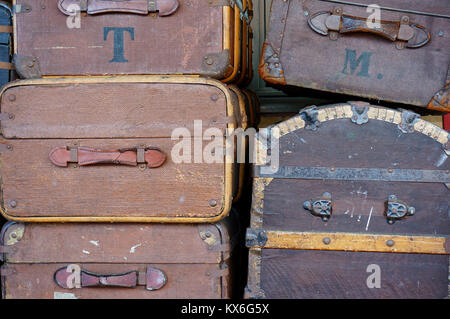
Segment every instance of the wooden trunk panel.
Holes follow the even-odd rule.
[[[326,251],[306,251],[294,250],[262,249],[261,286],[266,298],[290,298],[294,299],[303,298],[349,298],[353,299],[366,298],[392,298],[397,299],[410,298],[445,298],[448,294],[448,256],[442,255],[401,254],[383,253],[365,253]],[[381,288],[368,288],[367,279],[374,271],[367,271],[369,265],[374,264],[380,267]]]
[[[47,75],[158,74],[176,73],[181,74],[201,74],[215,76],[219,78],[225,76],[224,71],[218,73],[205,68],[204,57],[209,54],[217,54],[223,52],[223,7],[209,5],[202,0],[189,0],[190,6],[182,0],[178,10],[173,15],[165,17],[153,17],[146,15],[112,13],[108,14],[92,15],[82,14],[80,28],[69,29],[66,24],[68,17],[60,12],[57,7],[57,0],[45,0],[33,5],[30,13],[16,13],[16,50],[19,55],[36,57],[39,62],[41,73]],[[214,69],[226,70],[229,61],[222,61],[215,64]],[[16,4],[31,4],[23,0],[16,0]],[[118,29],[108,32],[108,28],[124,28],[120,33]]]
[[[450,224],[448,216],[449,209],[448,190],[444,184],[409,183],[326,181],[286,180],[274,180],[266,189],[264,213],[264,227],[267,229],[293,231],[353,232],[388,234],[417,235],[425,234],[440,235],[448,235]],[[392,225],[388,224],[385,214],[387,197],[394,194],[416,209],[416,214],[404,220],[398,221]],[[332,217],[326,223],[303,208],[303,202],[319,197],[328,190],[332,195]]]
[[[448,34],[449,32],[448,19],[402,12],[382,10],[381,20],[398,21],[406,14],[415,23],[425,26],[431,32],[432,40],[422,48],[397,50],[393,42],[371,34],[359,33],[340,35],[336,42],[313,31],[308,24],[307,19],[317,12],[330,11],[338,7],[343,9],[344,14],[365,18],[369,16],[365,7],[346,5],[329,1],[308,0],[304,1],[290,1],[274,0],[271,11],[270,28],[266,41],[278,55],[285,82],[292,85],[325,91],[334,92],[425,107],[436,93],[443,88],[447,80],[448,67],[450,62]],[[425,9],[423,3],[408,1],[408,9],[443,14],[449,14],[443,1],[432,1],[433,7]],[[396,1],[385,1],[379,5],[383,6],[405,8],[406,1],[397,5]],[[439,31],[443,31],[444,36],[438,36]],[[283,82],[281,77],[276,80]]]
[[[194,135],[194,120],[202,120],[203,130],[213,127],[224,130],[228,123],[226,99],[224,92],[220,88],[210,85],[174,83],[75,83],[57,84],[47,81],[40,85],[18,85],[7,89],[2,95],[1,106],[2,111],[14,115],[14,120],[2,121],[2,134],[7,138],[85,138],[170,137],[175,128],[186,128]]]
[[[2,168],[3,198],[4,203],[14,200],[17,204],[16,208],[5,207],[9,215],[19,217],[40,217],[44,216],[71,217],[75,216],[116,217],[211,217],[219,215],[224,204],[225,181],[223,164],[175,164],[171,159],[171,150],[178,141],[172,141],[167,138],[146,138],[144,139],[99,139],[77,140],[80,146],[104,149],[116,149],[134,147],[140,144],[144,144],[160,148],[168,157],[163,166],[153,169],[119,165],[99,165],[75,167],[57,167],[50,162],[48,155],[53,148],[59,146],[71,145],[73,141],[53,139],[45,140],[10,140],[1,142],[12,145],[13,151],[1,153]],[[217,200],[217,205],[213,208],[209,204],[210,200]]]
[[[230,236],[226,227],[220,227],[210,224],[205,225],[143,224],[120,224],[86,223],[82,224],[72,223],[65,224],[29,223],[23,224],[12,223],[5,225],[0,241],[4,244],[15,249],[6,255],[7,264],[26,263],[112,263],[116,264],[133,263],[186,264],[210,263],[217,264],[222,261],[222,253],[220,249],[213,249],[221,246],[224,250],[230,250]],[[209,244],[201,238],[201,233],[210,232]],[[23,237],[18,236],[23,229]],[[17,242],[15,238],[21,238]]]
[[[367,181],[330,181],[295,179],[275,179],[264,189],[264,228],[276,230],[303,231],[322,231],[361,232],[391,234],[418,234],[446,235],[450,226],[448,218],[449,203],[448,198],[449,191],[443,183],[418,183]],[[402,133],[395,124],[374,120],[362,125],[356,125],[348,119],[338,119],[321,123],[316,131],[302,129],[280,137],[280,166],[287,166],[369,168],[434,169],[445,170],[450,169],[450,163],[446,158],[442,145],[423,134],[416,133],[406,134]],[[416,208],[415,215],[391,225],[387,224],[385,216],[385,203],[390,195],[397,195],[399,199]],[[331,219],[326,223],[303,208],[303,203],[321,196],[325,192],[332,193],[333,211]]]
[[[168,278],[165,286],[159,290],[153,291],[147,291],[143,285],[136,288],[97,288],[65,289],[58,286],[53,279],[54,273],[59,269],[68,265],[67,263],[61,264],[56,264],[9,264],[5,266],[15,273],[4,277],[3,288],[3,298],[8,299],[44,299],[65,298],[94,299],[164,299],[169,298],[178,299],[195,298],[199,299],[226,298],[228,293],[222,290],[222,280],[228,280],[227,277],[220,277],[216,275],[219,269],[218,264],[90,264],[80,263],[81,268],[96,273],[120,273],[135,270],[143,271],[149,266],[163,270]]]

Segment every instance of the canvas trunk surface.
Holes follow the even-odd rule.
[[[1,105],[2,111],[10,115],[7,120],[2,120],[1,161],[3,212],[8,218],[24,220],[35,217],[37,221],[167,221],[188,222],[218,219],[228,213],[232,197],[231,164],[217,163],[209,164],[194,161],[194,144],[204,149],[208,141],[202,141],[202,133],[209,128],[214,128],[225,133],[225,128],[234,126],[233,107],[228,89],[217,81],[191,78],[170,78],[166,79],[136,77],[133,81],[129,78],[116,79],[75,79],[23,81],[13,84],[3,91]],[[184,141],[187,145],[185,151],[193,155],[186,163],[180,163],[172,157],[172,149],[181,140],[171,140],[171,132],[177,128],[182,128],[188,135]],[[194,119],[203,123],[198,132],[200,137],[194,138]],[[151,167],[152,158],[156,155],[157,160],[163,156],[163,162]],[[138,164],[140,150],[145,158]],[[183,154],[183,150],[178,150],[173,154]]]
[[[450,175],[448,133],[408,111],[401,112],[359,103],[351,103],[306,109],[297,116],[269,128],[278,137],[280,159],[278,171],[270,173],[261,169],[272,163],[270,153],[262,156],[254,171],[253,202],[251,228],[247,232],[247,244],[250,248],[248,297],[288,298],[445,298],[448,294],[449,251],[449,195]],[[381,273],[381,286],[371,289],[366,283],[371,265],[379,265]]]
[[[278,84],[288,84],[302,87],[424,107],[428,106],[438,92],[438,103],[429,106],[440,110],[449,111],[448,97],[449,69],[449,28],[450,10],[447,2],[442,0],[418,1],[380,1],[376,2],[380,9],[380,25],[370,29],[365,23],[373,11],[366,9],[373,2],[367,1],[303,0],[274,0],[271,9],[270,26],[262,56],[260,68],[261,75],[266,81]]]
[[[177,5],[176,10],[165,12],[157,8],[148,13],[146,1],[104,1],[96,0],[87,2],[89,7],[76,15],[73,6],[80,6],[81,1],[70,1],[46,0],[37,2],[33,1],[16,0],[15,27],[15,53],[26,60],[32,59],[36,71],[43,75],[164,74],[200,74],[217,78],[225,77],[230,68],[232,48],[230,44],[233,38],[233,28],[234,14],[231,8],[201,0],[182,1],[178,0],[157,0],[157,4],[168,3],[169,7]],[[141,9],[145,6],[144,12],[133,10],[132,4],[138,4]],[[94,10],[96,5],[104,5],[104,10]]]
[[[31,224],[9,223],[4,228],[2,234],[2,249],[7,252],[4,256],[5,263],[2,267],[2,294],[4,298],[74,299],[101,298],[224,298],[230,297],[230,272],[227,268],[230,255],[230,236],[225,226],[207,224],[203,226],[193,225],[135,224]],[[70,276],[80,270],[80,282]]]

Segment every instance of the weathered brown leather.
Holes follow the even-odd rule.
[[[85,270],[81,270],[80,277],[80,288],[99,287],[110,287],[135,288],[140,285],[145,285],[147,290],[157,290],[161,288],[166,284],[167,280],[166,276],[163,271],[148,266],[145,273],[140,273],[137,271],[133,271],[117,274],[97,274]],[[56,271],[54,277],[55,283],[61,287],[67,289],[72,289],[77,288],[74,286],[68,286],[69,279],[73,272],[67,269],[69,267],[63,267]]]
[[[4,263],[2,271],[2,298],[52,299],[65,294],[80,299],[132,299],[200,298],[204,299],[232,297],[232,274],[237,251],[233,247],[233,239],[238,228],[235,219],[229,219],[226,224],[208,224],[117,223],[8,223],[0,233],[0,249],[4,249]],[[76,275],[67,284],[68,275],[73,274],[66,271],[69,264],[72,271],[80,271],[80,278]],[[116,288],[117,284],[126,285],[136,288]],[[82,288],[76,289],[67,289],[72,283]],[[107,286],[101,284],[99,277],[105,277],[103,281]],[[236,268],[236,275],[243,273]]]
[[[71,158],[71,154],[72,150],[67,147],[55,147],[49,154],[49,159],[54,165],[62,167],[67,167],[69,162],[77,163],[81,166],[100,164],[116,164],[134,166],[138,164],[137,152],[138,152],[137,148],[124,150],[102,150],[85,147],[80,147],[76,148],[77,156],[76,158]],[[162,165],[166,159],[166,155],[160,150],[156,148],[144,148],[144,159],[149,168],[156,168]]]
[[[267,82],[277,84],[286,83],[287,85],[328,92],[337,93],[426,108],[435,94],[443,88],[447,80],[449,42],[446,37],[449,32],[448,18],[450,10],[441,0],[430,0],[425,2],[418,0],[384,0],[376,3],[381,7],[381,29],[369,29],[366,23],[371,16],[366,7],[371,4],[370,0],[329,1],[309,0],[273,0],[270,15],[270,29],[267,33],[261,60],[260,75]],[[448,100],[443,106],[449,108]]]
[[[76,5],[80,8],[80,11],[85,11],[89,14],[111,13],[115,12],[141,14],[145,15],[151,12],[159,12],[159,16],[167,16],[173,14],[178,9],[179,5],[178,0],[156,0],[156,8],[150,8],[148,0],[113,1],[97,0],[59,0],[58,5],[59,10],[66,15],[71,15],[74,13],[70,8],[71,6]]]

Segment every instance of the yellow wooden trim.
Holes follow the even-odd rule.
[[[241,34],[240,30],[241,28],[241,24],[240,13],[239,9],[237,5],[235,5],[234,10],[234,41],[233,46],[234,50],[233,55],[233,70],[231,74],[226,78],[222,80],[222,82],[227,83],[232,82],[235,78],[236,77],[239,70],[240,62],[240,52]]]
[[[224,191],[221,210],[217,216],[209,217],[147,217],[135,216],[119,217],[121,216],[89,217],[80,216],[70,217],[50,217],[46,216],[36,217],[20,217],[9,215],[7,210],[0,206],[0,214],[4,216],[8,220],[24,222],[136,222],[169,223],[191,223],[216,222],[222,219],[228,215],[231,209],[233,194],[233,183],[232,179],[233,169],[233,163],[225,155],[224,172]],[[84,77],[64,78],[31,79],[11,82],[2,87],[0,94],[0,98],[9,89],[15,87],[23,86],[42,85],[83,84],[116,83],[161,83],[192,84],[200,84],[213,86],[221,90],[224,94],[226,99],[227,107],[226,113],[229,118],[234,118],[234,111],[230,92],[226,85],[217,80],[207,78],[197,77],[174,76],[172,77],[129,75],[131,76]],[[227,128],[233,130],[236,126],[232,123],[228,123]]]
[[[440,254],[449,254],[445,249],[445,244],[447,237],[388,235],[353,233],[327,233],[305,232],[266,231],[267,241],[263,248],[282,249],[322,250],[343,251],[378,252],[405,253]],[[388,246],[388,241],[393,241],[393,246]],[[328,245],[324,241],[325,237],[329,239]]]

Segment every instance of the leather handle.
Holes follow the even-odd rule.
[[[420,25],[411,23],[409,17],[405,16],[399,21],[378,21],[380,27],[369,27],[367,18],[351,16],[342,13],[342,9],[337,9],[332,12],[330,11],[319,12],[312,15],[308,18],[308,23],[312,30],[322,35],[329,35],[332,40],[336,40],[338,34],[357,33],[355,32],[375,34],[394,42],[398,42],[397,48],[401,49],[405,47],[408,48],[418,48],[423,46],[431,40],[431,34],[426,28]]]
[[[146,286],[146,290],[157,290],[163,288],[167,281],[167,278],[164,272],[159,269],[151,267],[147,267],[145,272],[140,272],[136,270],[117,274],[98,274],[84,270],[78,265],[71,265],[58,269],[54,275],[54,281],[59,286],[66,289],[103,287],[120,288],[135,288],[138,286]]]
[[[86,12],[91,15],[106,13],[126,13],[146,15],[151,12],[158,12],[160,17],[168,16],[176,12],[179,6],[179,0],[129,0],[125,1],[103,0],[58,0],[58,7],[61,12],[66,15],[73,15],[77,11]]]
[[[102,150],[85,147],[80,147],[70,148],[65,146],[63,147],[57,147],[51,150],[49,157],[50,161],[55,165],[61,167],[67,167],[69,162],[76,163],[81,166],[100,164],[116,164],[121,165],[136,166],[141,163],[146,163],[149,168],[156,168],[162,166],[166,159],[166,155],[160,150],[154,147],[139,147],[127,149],[113,150]]]

